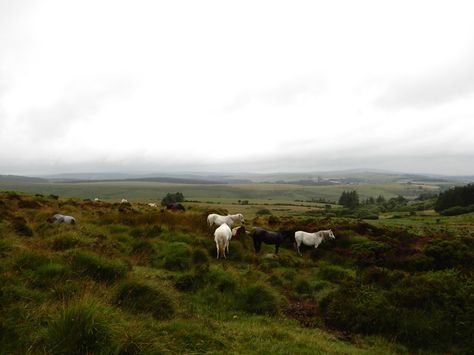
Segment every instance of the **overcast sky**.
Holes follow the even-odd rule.
[[[223,1],[18,1],[0,0],[0,174],[29,174],[102,171],[143,172],[180,171],[317,171],[338,169],[371,168],[446,174],[474,174],[474,2],[470,1]]]

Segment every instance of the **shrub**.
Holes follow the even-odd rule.
[[[461,240],[456,239],[452,240],[433,240],[427,243],[423,252],[428,256],[433,258],[436,268],[440,269],[453,267],[466,265],[470,265],[474,260],[474,253]]]
[[[128,271],[128,267],[125,262],[118,260],[108,259],[89,252],[82,252],[82,251],[74,254],[72,258],[72,264],[73,270],[90,277],[97,281],[112,282],[125,277]]]
[[[200,288],[203,284],[203,279],[200,274],[188,272],[178,276],[175,281],[174,285],[178,290],[186,292],[198,290],[196,289]]]
[[[172,203],[182,202],[184,201],[184,197],[182,193],[178,192],[174,193],[167,193],[165,197],[161,200],[161,205],[164,206],[165,206]]]
[[[279,310],[280,302],[278,295],[272,289],[267,286],[260,284],[257,284],[250,286],[243,290],[239,298],[239,308],[244,311],[248,313],[260,314],[273,315],[277,314]]]
[[[139,227],[133,228],[130,232],[130,236],[131,236],[135,238],[152,238],[157,236],[161,234],[163,230],[161,226],[157,225],[150,225],[152,226]]]
[[[346,269],[340,266],[336,265],[328,265],[324,264],[326,265],[321,265],[319,268],[319,275],[322,279],[333,282],[339,282],[343,281],[352,277],[351,273]]]
[[[161,266],[169,270],[173,271],[184,270],[189,269],[191,262],[191,254],[189,248],[186,243],[178,242],[173,242],[168,244],[160,251],[158,256],[154,259],[153,264],[155,266]]]
[[[272,214],[270,210],[265,208],[263,209],[261,209],[256,212],[256,215],[259,216],[266,215],[270,215]]]
[[[312,289],[310,283],[305,279],[301,278],[297,280],[295,286],[295,291],[299,294],[303,294],[308,295],[312,293]]]
[[[464,206],[457,206],[449,208],[446,209],[440,212],[441,215],[446,216],[452,216],[464,214],[474,212],[474,204],[470,204],[472,205]]]
[[[209,262],[209,258],[207,252],[204,250],[200,248],[196,248],[198,249],[194,249],[192,253],[192,262],[199,265],[201,264],[205,264]]]
[[[232,273],[228,271],[224,271],[223,269],[219,268],[212,268],[206,276],[206,281],[211,284],[220,292],[231,291],[235,290],[237,286],[237,282],[235,278]]]
[[[120,284],[114,298],[114,302],[116,305],[133,313],[149,313],[158,319],[169,319],[173,317],[175,312],[175,306],[170,296],[164,291],[149,284],[138,281],[130,280]]]
[[[68,355],[73,354],[86,354],[99,353],[104,354],[113,352],[114,346],[112,327],[111,328],[112,321],[109,310],[95,302],[91,301],[83,301],[76,304],[69,305],[51,320],[48,323],[44,332],[44,336],[46,347],[51,353]]]
[[[352,246],[351,249],[353,253],[356,257],[359,264],[364,265],[376,264],[380,262],[383,258],[385,253],[390,249],[390,246],[382,242],[369,240],[369,241],[358,243]]]
[[[276,225],[280,223],[280,219],[279,218],[272,215],[271,216],[270,215],[268,219],[268,223],[271,227],[272,226]]]
[[[397,326],[398,318],[398,314],[395,308],[390,303],[386,296],[386,292],[372,286],[360,286],[351,285],[344,286],[336,291],[327,295],[325,299],[321,301],[320,306],[329,324],[345,330],[367,334],[379,333],[386,334],[392,333]]]

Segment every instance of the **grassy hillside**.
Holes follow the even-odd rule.
[[[229,259],[215,260],[215,245],[204,219],[211,206],[191,204],[185,213],[162,212],[139,203],[127,205],[4,193],[0,193],[0,352],[28,354],[44,353],[65,354],[103,353],[111,354],[202,353],[222,353],[380,354],[424,352],[467,352],[472,348],[473,314],[472,249],[474,237],[445,216],[447,228],[425,229],[424,225],[399,227],[383,225],[383,220],[377,221],[378,226],[344,219],[304,219],[280,216],[276,221],[264,216],[249,219],[248,224],[275,229],[314,229],[333,228],[337,240],[323,244],[316,250],[305,248],[303,257],[298,256],[289,243],[281,248],[279,258],[265,258],[274,249],[268,245],[256,256],[248,237],[231,241]],[[77,225],[59,225],[46,222],[47,217],[56,212],[73,215],[77,220]]]

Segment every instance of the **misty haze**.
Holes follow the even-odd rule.
[[[180,354],[184,353],[273,354],[469,354],[474,348],[474,95],[474,5],[469,1],[237,1],[119,1],[0,0],[0,354]]]

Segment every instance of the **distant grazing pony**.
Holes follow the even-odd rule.
[[[127,199],[123,198],[122,197],[121,203],[126,204],[124,203],[129,203],[129,201]]]
[[[178,211],[185,211],[185,207],[182,204],[178,203],[170,203],[172,204],[167,204],[166,207],[167,210]]]
[[[217,251],[217,260],[221,254],[225,259],[227,257],[226,256],[225,252],[229,253],[229,241],[231,240],[232,236],[232,232],[230,228],[227,224],[224,223],[216,229],[214,233]]]
[[[99,202],[100,200],[98,197],[94,198],[93,202],[94,201],[95,202]]]
[[[151,207],[156,208],[157,206],[157,204],[155,203],[148,203],[148,206]]]
[[[48,221],[52,223],[59,223],[72,224],[72,225],[76,224],[76,221],[74,217],[60,214],[56,214],[51,217],[48,218]]]
[[[231,228],[233,228],[232,227],[236,221],[240,221],[241,224],[245,223],[244,216],[240,213],[237,214],[224,216],[217,214],[209,214],[207,218],[207,222],[210,227],[215,224],[215,225],[219,226],[225,223],[226,224]]]
[[[292,232],[276,232],[268,231],[259,227],[257,227],[252,230],[251,235],[256,253],[260,252],[262,243],[275,245],[275,254],[278,255],[278,250],[282,242],[287,238],[292,238]]]
[[[299,231],[295,232],[295,241],[297,252],[301,256],[300,248],[301,244],[308,246],[314,246],[315,250],[324,240],[331,239],[336,239],[332,231],[333,230],[323,230],[313,233],[303,232],[305,231]]]

